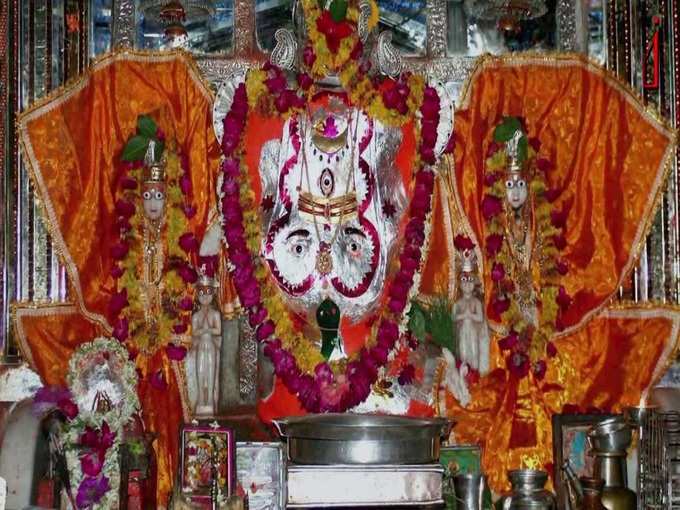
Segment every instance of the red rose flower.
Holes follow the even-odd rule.
[[[485,245],[486,251],[488,256],[492,258],[495,257],[502,247],[503,239],[502,235],[498,234],[492,234],[486,237]]]
[[[511,331],[509,335],[503,338],[499,342],[499,348],[502,350],[513,350],[518,343],[519,339],[517,332]]]
[[[555,267],[558,273],[563,276],[567,274],[568,272],[568,264],[564,261],[559,261],[555,262]]]
[[[532,366],[534,376],[536,380],[541,381],[545,376],[547,368],[547,364],[544,360],[540,360],[536,362]]]
[[[552,358],[556,356],[558,351],[557,350],[554,344],[555,343],[548,341],[546,347],[546,353],[548,357]]]
[[[567,213],[565,209],[561,211],[554,211],[556,210],[551,211],[551,221],[552,225],[556,228],[563,228],[566,224],[567,217]]]
[[[532,147],[534,151],[538,153],[540,149],[541,145],[541,143],[539,139],[535,137],[533,137],[528,139],[528,144]]]
[[[506,273],[503,264],[496,262],[495,261],[492,267],[491,276],[493,281],[497,282],[502,281],[505,276]]]
[[[316,56],[314,51],[312,47],[308,45],[303,49],[303,61],[306,66],[310,68],[312,67],[316,59]]]
[[[188,328],[187,324],[183,322],[179,323],[178,323],[173,326],[173,332],[178,335],[185,334]]]
[[[505,298],[495,298],[492,303],[492,307],[497,315],[500,316],[506,311],[510,308],[510,301]]]
[[[195,235],[190,232],[186,232],[179,237],[179,246],[186,253],[192,253],[198,251],[199,245]]]
[[[552,164],[549,160],[542,158],[538,159],[537,158],[536,165],[537,167],[541,172],[546,173],[552,168]]]
[[[551,203],[552,203],[560,196],[561,192],[560,190],[553,188],[549,189],[547,189],[544,193],[545,198]]]
[[[471,239],[467,236],[459,235],[454,238],[454,244],[455,248],[461,251],[474,249],[475,246]]]
[[[127,289],[123,289],[122,291],[113,293],[113,294],[109,303],[108,310],[111,317],[116,317],[120,311],[128,305],[127,293]]]
[[[567,246],[567,242],[565,236],[563,235],[556,235],[552,238],[556,248],[559,250],[563,250]]]
[[[191,311],[193,308],[193,299],[189,296],[184,296],[178,303],[178,307],[180,310],[187,311]]]
[[[183,195],[187,196],[191,194],[192,190],[192,182],[190,176],[185,172],[181,177],[179,181],[179,186]]]
[[[129,323],[127,317],[122,317],[117,319],[114,323],[112,334],[118,341],[123,342],[128,338],[129,334]]]
[[[63,398],[58,401],[57,404],[58,407],[66,417],[70,420],[74,419],[78,414],[78,408],[76,404],[69,398]]]
[[[298,83],[301,89],[305,91],[307,91],[313,84],[313,79],[306,73],[298,73],[297,78]]]
[[[125,241],[120,241],[112,246],[110,250],[111,255],[114,260],[123,260],[127,256],[129,249],[129,244]]]
[[[503,211],[503,206],[501,201],[498,197],[488,194],[486,194],[483,199],[481,205],[482,213],[485,219],[489,220]]]
[[[344,20],[339,22],[334,21],[329,10],[324,10],[321,15],[317,20],[317,29],[325,36],[327,45],[332,54],[336,54],[342,40],[352,34],[353,30],[352,25],[345,21]]]
[[[179,361],[183,360],[186,356],[187,350],[184,346],[178,346],[170,342],[166,347],[166,354],[170,360]]]
[[[525,354],[520,352],[516,352],[507,357],[506,364],[511,374],[520,379],[527,376],[529,372],[530,368],[530,362],[528,356]]]
[[[112,268],[110,272],[111,276],[115,279],[116,279],[120,278],[123,274],[124,272],[122,268],[117,264],[115,264]]]
[[[401,386],[405,386],[410,384],[414,381],[415,377],[415,368],[413,364],[408,364],[403,367],[401,372],[398,377],[398,382]]]
[[[558,294],[556,297],[556,301],[559,306],[561,310],[564,310],[570,306],[572,299],[566,291],[566,290],[563,286],[559,286]]]

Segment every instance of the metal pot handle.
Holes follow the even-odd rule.
[[[280,419],[273,419],[272,422],[280,436],[283,437],[288,437],[288,426],[289,422],[286,418],[282,418]]]

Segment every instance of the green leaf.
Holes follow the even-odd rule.
[[[450,300],[446,297],[442,296],[434,300],[430,308],[430,319],[429,323],[431,335],[433,342],[448,349],[453,353],[456,353],[455,346],[456,343],[453,317],[451,311],[452,308]]]
[[[160,161],[162,157],[164,149],[164,142],[156,141],[155,150],[155,159],[156,161]]]
[[[413,301],[409,314],[408,328],[415,337],[420,341],[424,341],[426,336],[426,320],[425,313],[421,306],[417,303]]]
[[[123,150],[121,158],[124,161],[136,161],[143,160],[149,143],[149,138],[141,135],[136,135],[130,139]]]
[[[528,143],[527,138],[526,136],[522,136],[519,141],[518,144],[518,157],[520,162],[525,162],[528,156]]]
[[[518,118],[514,117],[505,117],[502,123],[497,126],[494,131],[494,141],[501,143],[509,141],[517,130],[521,130],[521,124]]]
[[[144,115],[138,118],[137,125],[137,130],[139,135],[149,138],[154,138],[156,134],[157,130],[156,124],[152,118],[148,116]]]
[[[330,6],[330,13],[333,20],[337,23],[341,22],[345,19],[347,11],[348,5],[347,0],[333,0]]]

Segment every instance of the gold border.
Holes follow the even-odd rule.
[[[59,107],[70,100],[78,93],[86,88],[96,73],[117,62],[125,61],[159,63],[179,60],[187,66],[189,75],[206,99],[208,106],[212,106],[214,98],[211,88],[203,78],[194,59],[186,51],[158,52],[120,50],[105,55],[95,61],[82,75],[38,101],[34,105],[18,116],[16,126],[19,142],[38,196],[46,226],[53,240],[55,250],[68,273],[70,285],[75,294],[76,302],[82,314],[89,320],[101,326],[108,335],[113,329],[104,315],[87,310],[82,290],[79,273],[64,239],[47,189],[42,176],[40,165],[36,158],[28,131],[28,124],[33,120]]]
[[[49,303],[39,304],[11,303],[10,310],[11,323],[14,325],[18,347],[23,359],[27,362],[30,368],[42,377],[41,373],[36,367],[31,348],[24,330],[22,320],[25,317],[40,317],[64,315],[75,315],[79,313],[78,307],[74,304],[69,302],[63,303]]]
[[[628,260],[624,265],[614,290],[598,305],[583,315],[579,322],[552,336],[554,340],[573,333],[583,328],[586,323],[611,304],[618,291],[633,270],[654,221],[654,214],[660,205],[664,186],[670,173],[678,139],[678,132],[654,109],[643,104],[642,98],[621,79],[584,55],[575,53],[546,53],[529,52],[520,54],[509,54],[497,56],[487,54],[478,58],[472,71],[463,85],[459,101],[459,109],[469,109],[471,92],[477,79],[484,70],[503,67],[538,66],[557,68],[575,67],[597,75],[621,94],[626,101],[656,130],[669,141],[656,174],[650,193],[651,197],[645,205],[642,217],[632,242]],[[489,322],[496,332],[503,330],[497,324]],[[452,181],[456,184],[455,175]],[[458,195],[455,186],[453,191]]]

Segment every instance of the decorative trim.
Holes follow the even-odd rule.
[[[188,393],[186,370],[185,366],[186,356],[182,361],[170,360],[170,363],[175,376],[179,391],[184,423],[189,423],[192,419],[192,414],[190,408],[190,401]]]

